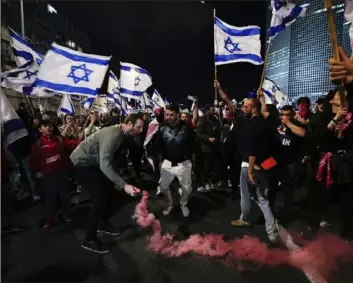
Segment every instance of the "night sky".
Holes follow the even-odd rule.
[[[92,52],[101,55],[113,55],[112,69],[119,78],[119,61],[129,62],[147,69],[152,76],[153,86],[147,91],[151,94],[155,88],[170,101],[184,103],[187,95],[198,96],[202,104],[213,103],[214,96],[213,81],[214,76],[213,45],[213,8],[216,8],[216,15],[223,21],[235,26],[256,25],[262,27],[262,56],[264,52],[266,13],[266,1],[244,1],[216,3],[187,2],[183,3],[143,2],[86,2],[56,2],[55,7],[62,12],[75,24],[80,26],[87,33],[91,40]],[[218,66],[218,79],[232,98],[240,99],[247,96],[249,92],[258,87],[262,71],[262,66],[256,66],[249,63],[237,63]]]

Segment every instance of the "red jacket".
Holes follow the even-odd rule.
[[[31,168],[34,172],[42,172],[43,174],[47,174],[65,170],[69,170],[69,158],[68,154],[64,149],[72,150],[78,145],[78,141],[69,139],[62,137],[61,138],[62,141],[56,136],[49,138],[45,136],[40,136],[40,145],[36,143],[32,145],[30,156],[30,160]]]

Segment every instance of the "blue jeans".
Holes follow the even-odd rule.
[[[277,236],[278,232],[276,227],[275,220],[269,205],[268,197],[268,190],[269,192],[268,183],[268,177],[266,173],[262,171],[255,170],[255,180],[256,184],[255,190],[258,204],[264,216],[265,220],[265,225],[266,231],[269,236]],[[248,167],[242,167],[240,174],[240,184],[241,202],[240,202],[242,213],[240,217],[244,222],[249,222],[251,205],[250,192],[253,186],[249,181],[248,176]]]

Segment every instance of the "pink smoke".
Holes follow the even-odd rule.
[[[225,259],[225,262],[238,262],[238,270],[241,271],[245,269],[241,262],[244,261],[250,261],[258,264],[271,266],[286,265],[290,265],[304,271],[313,271],[314,274],[319,274],[327,279],[331,273],[337,266],[338,261],[349,261],[353,260],[353,247],[344,243],[342,239],[332,235],[323,235],[311,242],[306,243],[304,247],[291,251],[274,248],[270,248],[255,237],[245,236],[240,239],[236,239],[228,242],[224,241],[223,236],[207,234],[203,235],[196,234],[190,236],[186,241],[176,241],[173,234],[166,234],[162,235],[162,230],[160,221],[156,219],[154,215],[148,212],[147,208],[148,200],[148,192],[144,191],[142,199],[135,209],[134,217],[139,225],[145,228],[152,227],[152,236],[148,238],[149,243],[148,246],[153,251],[168,257],[179,257],[191,252],[200,255]]]

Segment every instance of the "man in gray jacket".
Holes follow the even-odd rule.
[[[108,219],[104,219],[108,201],[107,192],[103,183],[104,179],[107,178],[114,184],[116,189],[123,190],[129,195],[134,196],[139,192],[139,189],[126,183],[119,175],[114,167],[114,158],[116,154],[122,147],[123,143],[127,136],[135,136],[141,133],[143,129],[143,119],[137,114],[130,114],[122,125],[117,125],[101,129],[101,130],[90,136],[80,144],[72,153],[70,158],[74,166],[74,172],[77,180],[90,194],[93,200],[86,230],[86,236],[82,246],[85,249],[99,253],[106,253],[110,251],[109,248],[104,247],[97,237],[97,232],[113,235],[118,235],[108,223]]]

